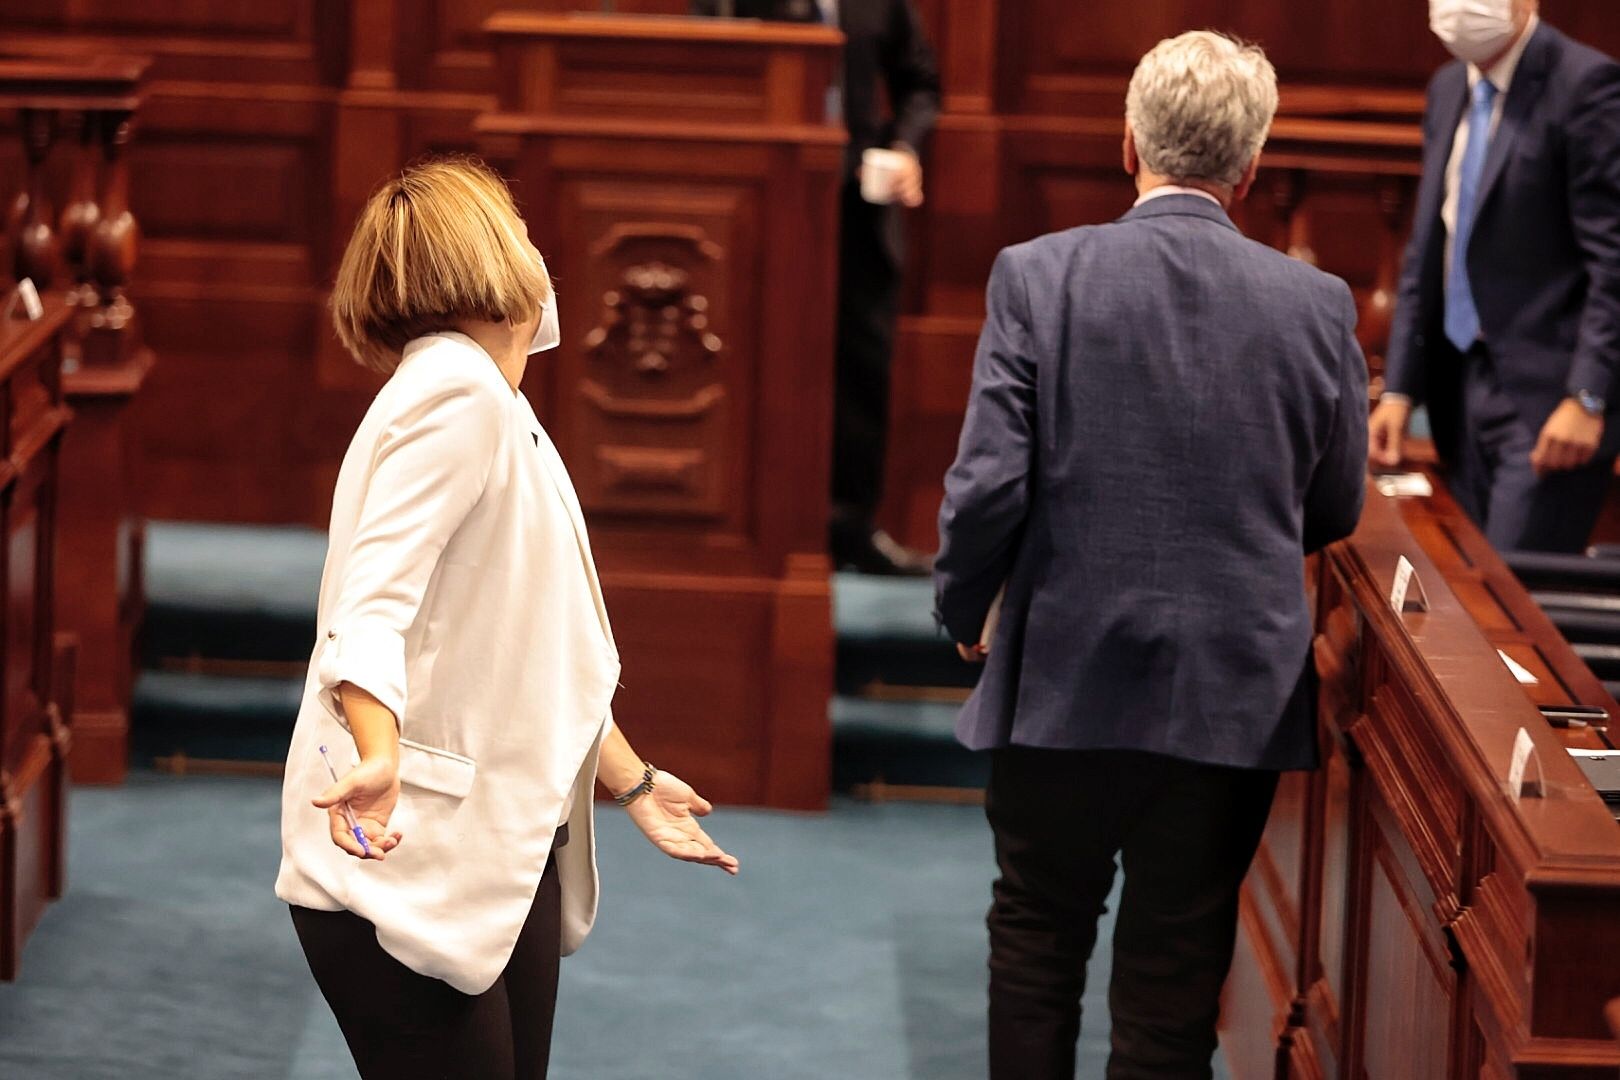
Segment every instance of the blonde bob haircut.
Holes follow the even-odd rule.
[[[340,265],[330,303],[337,337],[361,365],[391,375],[407,342],[424,335],[454,328],[459,321],[476,320],[522,324],[534,319],[553,294],[549,277],[503,180],[479,160],[453,156],[416,163],[378,187],[362,209]]]

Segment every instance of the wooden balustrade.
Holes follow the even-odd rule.
[[[0,981],[16,978],[22,944],[50,901],[61,895],[65,882],[65,790],[71,744],[73,639],[58,640],[54,630],[53,575],[62,441],[70,413],[64,400],[61,374],[66,343],[72,334],[73,313],[58,290],[45,294],[41,318],[0,321],[0,597],[4,598],[5,633],[0,635]]]
[[[132,680],[133,637],[140,606],[139,553],[142,531],[134,510],[133,457],[128,410],[152,366],[152,352],[144,346],[129,291],[141,232],[129,204],[128,152],[149,61],[129,56],[63,60],[0,59],[0,124],[13,115],[22,147],[22,169],[10,207],[0,268],[0,292],[28,277],[43,294],[70,312],[61,340],[63,394],[76,419],[62,440],[58,465],[62,481],[55,511],[59,523],[55,564],[56,624],[78,640],[72,768],[75,780],[117,781],[127,769],[128,703]]]

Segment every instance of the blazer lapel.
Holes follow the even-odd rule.
[[[529,431],[544,467],[553,484],[569,518],[583,564],[598,617],[608,642],[613,645],[614,639],[590,545],[581,507],[574,487],[559,453],[529,406],[528,412]]]
[[[1476,222],[1503,171],[1517,140],[1541,98],[1546,75],[1547,26],[1542,23],[1527,44],[1504,101],[1502,115],[1489,146],[1477,201]]]

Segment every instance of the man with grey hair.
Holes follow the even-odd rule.
[[[1281,772],[1316,766],[1312,617],[1304,590],[1303,555],[1350,533],[1359,518],[1365,484],[1367,379],[1350,291],[1342,281],[1241,236],[1225,209],[1249,190],[1277,102],[1276,74],[1260,49],[1200,31],[1162,42],[1139,63],[1128,93],[1123,158],[1140,198],[1118,222],[1049,235],[1002,251],[994,266],[959,454],[947,477],[936,573],[938,616],[966,658],[987,665],[957,727],[965,745],[992,753],[987,805],[1000,872],[990,913],[990,1075],[997,1080],[1073,1080],[1084,971],[1120,856],[1126,877],[1113,941],[1111,1080],[1209,1078],[1219,999],[1234,947],[1239,887],[1255,851]]]

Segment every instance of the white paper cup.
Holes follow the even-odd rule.
[[[861,191],[863,200],[878,205],[886,205],[894,202],[897,196],[897,182],[908,155],[903,152],[880,148],[871,148],[864,151],[862,158]]]

